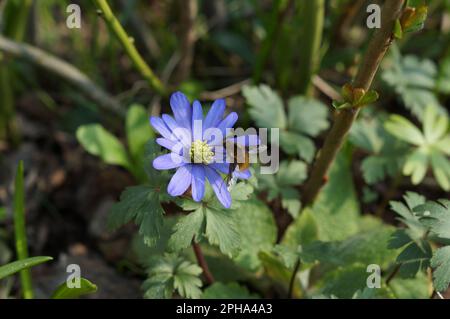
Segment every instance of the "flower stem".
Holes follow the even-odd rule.
[[[24,200],[25,202],[24,189],[24,173],[23,162],[20,160],[16,173],[14,193],[14,219],[15,239],[15,243],[17,256],[17,260],[24,260],[28,258],[28,251],[25,224],[25,207]],[[30,269],[24,269],[20,271],[20,278],[24,299],[33,299],[33,293]]]
[[[327,135],[323,146],[316,159],[309,177],[304,187],[303,198],[303,202],[305,206],[312,204],[325,183],[329,170],[344,142],[349,131],[359,112],[359,108],[351,108],[340,111],[337,115],[331,129]],[[402,7],[405,0],[391,0],[385,2],[381,13],[382,21],[381,28],[375,32],[369,44],[368,48],[353,84],[353,87],[360,88],[368,91],[376,74],[381,62],[393,40],[393,30],[396,19],[400,17]]]
[[[295,281],[296,276],[301,264],[300,258],[298,258],[296,262],[290,279],[288,293],[288,299],[292,299]]]
[[[200,245],[193,240],[192,245],[197,261],[199,265],[202,269],[205,277],[208,284],[212,284],[215,280],[212,274],[209,269],[207,262],[202,252]]]
[[[93,0],[94,4],[98,7],[105,21],[122,45],[127,54],[134,64],[135,66],[142,76],[156,92],[162,95],[166,95],[166,90],[163,84],[144,60],[134,45],[134,40],[130,38],[112,11],[107,1],[108,0]]]

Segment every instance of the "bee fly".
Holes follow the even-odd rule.
[[[229,163],[229,166],[225,181],[229,192],[233,185],[237,182],[237,177],[233,174],[236,172],[242,172],[248,169],[250,165],[250,152],[248,147],[242,146],[235,143],[231,141],[225,141],[224,145],[226,152],[226,159]]]

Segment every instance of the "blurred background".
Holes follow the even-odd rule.
[[[94,298],[138,298],[143,295],[140,287],[144,274],[134,242],[135,226],[130,225],[111,234],[105,227],[108,212],[124,188],[139,183],[139,174],[116,165],[110,165],[86,152],[77,139],[76,132],[81,125],[99,123],[126,145],[125,111],[132,105],[141,105],[145,116],[168,111],[168,99],[155,92],[137,71],[91,1],[73,0],[1,0],[0,5],[1,26],[0,49],[0,265],[14,259],[12,233],[11,196],[14,173],[19,159],[24,159],[28,242],[31,255],[47,255],[56,257],[56,262],[33,270],[38,293],[44,297],[66,276],[65,265],[75,262],[81,266],[83,276],[93,279],[101,289]],[[241,91],[244,85],[266,83],[284,99],[299,94],[312,96],[331,108],[327,118],[332,118],[331,101],[339,97],[340,87],[354,76],[371,33],[366,24],[366,1],[331,0],[327,1],[259,0],[115,0],[108,2],[145,60],[169,90],[181,90],[191,99],[199,99],[206,104],[218,98],[226,98],[228,109],[239,112],[239,126],[247,127],[253,124]],[[407,36],[392,49],[377,78],[375,88],[382,93],[376,108],[368,109],[366,116],[378,109],[408,115],[417,125],[426,105],[432,104],[445,115],[448,107],[450,92],[450,0],[429,1],[428,17],[424,29],[417,34]],[[390,183],[381,181],[368,190],[359,165],[369,151],[358,150],[351,168],[364,211],[376,212],[377,207],[386,207],[388,199],[399,197],[404,189],[411,189],[407,183],[393,190]],[[448,197],[448,192],[439,187],[432,178],[427,178],[414,189],[432,198]],[[70,14],[66,11],[69,4],[78,4],[81,9],[81,28],[68,28],[66,21]],[[274,201],[267,200],[280,228],[289,215],[286,210]],[[16,294],[18,282],[10,280],[0,284],[0,297]],[[30,48],[39,50],[33,57],[19,48],[24,42]],[[144,128],[143,135],[152,138],[154,133]],[[322,133],[313,140],[316,145],[321,145]],[[320,31],[310,29],[310,25],[317,25],[318,18]],[[394,221],[393,214],[383,217],[389,221]],[[76,77],[85,75],[82,82]]]

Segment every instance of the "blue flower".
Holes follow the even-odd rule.
[[[259,141],[258,137],[253,135],[227,138],[228,131],[232,129],[238,118],[237,113],[233,112],[224,117],[225,107],[225,101],[221,99],[215,101],[204,119],[202,107],[198,101],[194,101],[192,107],[184,94],[176,91],[170,98],[170,103],[174,117],[163,113],[162,117],[150,117],[151,124],[162,137],[156,139],[157,143],[171,152],[157,157],[153,162],[153,167],[158,170],[177,169],[168,185],[167,191],[172,196],[181,196],[190,188],[193,200],[198,202],[203,199],[205,192],[205,181],[208,180],[221,204],[228,209],[231,205],[231,197],[221,173],[228,174],[230,163],[227,163],[223,145],[225,140],[230,140],[244,146],[258,145]],[[235,172],[234,178],[248,179],[251,175],[249,170]]]

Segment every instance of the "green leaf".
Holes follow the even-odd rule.
[[[401,23],[399,19],[396,19],[395,22],[394,26],[394,30],[393,35],[394,33],[395,38],[400,39],[403,37],[403,33]]]
[[[409,55],[402,57],[397,47],[393,46],[391,55],[392,61],[391,66],[383,71],[382,77],[395,91],[401,98],[405,106],[415,115],[420,119],[422,118],[426,108],[430,105],[438,109],[440,114],[445,114],[445,111],[440,104],[435,92],[437,73],[437,68],[433,61],[425,59],[420,61],[416,56]]]
[[[351,163],[351,155],[348,148],[343,148],[332,166],[327,183],[318,196],[312,208],[313,214],[319,228],[320,239],[326,241],[337,240],[341,240],[357,232],[360,225],[358,225],[360,214],[359,202],[355,191],[350,167]]]
[[[442,238],[446,239],[450,239],[450,201],[446,200],[441,200],[437,202],[430,201],[422,205],[420,205],[414,208],[414,212],[415,212],[420,216],[420,220],[425,226],[430,228],[431,232]]]
[[[282,244],[289,246],[296,247],[299,245],[303,245],[311,243],[313,241],[318,239],[318,231],[319,231],[317,223],[314,217],[313,213],[310,209],[306,208],[294,222],[290,224],[285,233],[282,240]]]
[[[148,140],[154,137],[154,135],[149,123],[149,117],[147,112],[143,106],[136,104],[132,104],[128,110],[126,118],[126,126],[127,140],[130,152],[131,155],[136,163],[140,164],[144,155],[144,147]]]
[[[410,243],[399,255],[396,260],[397,263],[401,265],[398,274],[402,277],[415,277],[417,273],[421,270],[425,270],[429,265],[430,259],[432,255],[432,251],[428,241],[422,240],[419,245],[414,242]]]
[[[96,156],[99,156],[106,164],[119,165],[129,169],[131,168],[128,156],[124,147],[119,140],[99,124],[91,124],[89,125],[80,126],[77,130],[76,135],[79,142],[84,148],[89,153]]]
[[[158,192],[155,188],[143,185],[139,186],[128,187],[121,195],[120,201],[113,206],[108,221],[108,227],[113,230],[133,220],[139,227],[139,233],[144,236],[144,241],[150,246],[154,245],[159,238],[163,224],[163,219],[164,211],[161,206]]]
[[[421,132],[417,127],[404,117],[397,115],[391,115],[388,120],[385,124],[385,129],[390,133],[398,138],[414,145],[420,146],[425,143],[425,139]]]
[[[443,190],[444,188],[445,192],[450,190],[450,161],[442,154],[438,152],[434,151],[431,154],[431,166],[433,170],[433,174],[436,180]]]
[[[295,96],[288,101],[289,117],[289,129],[293,130],[300,133],[315,137],[321,132],[327,129],[329,125],[327,118],[328,112],[327,106],[315,99],[302,96]]]
[[[303,260],[310,263],[317,261],[327,265],[338,266],[346,266],[358,263],[365,265],[373,264],[377,264],[383,267],[388,265],[395,260],[396,252],[388,248],[388,243],[393,232],[393,227],[383,226],[372,230],[363,232],[352,236],[341,242],[320,242],[316,241],[304,246],[301,255]]]
[[[333,295],[339,298],[351,298],[358,290],[362,290],[367,287],[366,280],[367,282],[367,278],[370,274],[366,272],[366,266],[360,265],[351,265],[353,266],[342,268],[338,268],[335,270],[328,273],[323,277],[322,284],[323,286],[321,292],[326,295]]]
[[[236,221],[233,215],[234,211],[215,207],[205,207],[204,213],[206,217],[206,236],[211,244],[218,245],[221,251],[225,254],[232,256],[236,255],[240,247],[240,235],[237,229]]]
[[[143,284],[143,288],[145,291],[144,297],[154,299],[166,299],[171,298],[174,291],[176,290],[181,297],[188,298],[199,298],[201,295],[200,287],[202,286],[202,282],[199,277],[202,272],[201,268],[194,264],[186,260],[182,257],[167,254],[163,256],[155,256],[151,262],[151,264],[147,271],[149,277]]]
[[[429,290],[429,282],[426,274],[422,273],[418,273],[416,277],[412,278],[404,278],[396,277],[389,283],[389,287],[393,292],[396,298],[401,299],[430,299]]]
[[[446,291],[450,283],[450,246],[446,246],[438,249],[434,254],[431,260],[431,266],[434,270],[433,275],[433,280],[434,286],[437,291],[442,292]]]
[[[192,212],[187,215],[180,218],[174,227],[174,231],[169,240],[168,247],[170,251],[178,251],[186,248],[191,245],[193,239],[197,242],[199,242],[205,230],[205,221],[204,208],[200,206],[196,211]]]
[[[20,260],[1,266],[0,267],[0,279],[2,279],[6,277],[14,274],[22,270],[31,268],[32,267],[43,263],[54,259],[52,257],[44,256],[38,256],[36,257],[31,257],[26,259]]]
[[[258,86],[245,86],[242,91],[247,103],[251,106],[249,111],[251,116],[258,126],[264,128],[276,128],[285,129],[287,125],[287,121],[282,100],[276,92],[266,85],[262,85]]]
[[[315,145],[311,139],[303,135],[294,132],[288,131],[280,131],[280,145],[283,151],[290,155],[297,155],[299,156],[309,163],[314,158],[315,152]]]
[[[202,299],[255,299],[259,298],[258,296],[249,292],[248,289],[234,282],[225,284],[224,283],[216,282],[204,290],[202,295]]]
[[[240,242],[241,242],[239,254],[234,258],[237,263],[246,269],[253,271],[257,271],[261,267],[261,263],[258,257],[258,252],[265,250],[270,250],[276,242],[277,234],[277,227],[271,210],[262,202],[256,199],[252,199],[242,203],[239,209],[234,212],[235,219],[239,221],[237,224],[237,229],[240,235]]]
[[[447,132],[448,126],[448,117],[438,113],[435,107],[428,106],[425,111],[424,115],[423,124],[424,137],[428,144],[433,144],[439,140],[444,137]]]
[[[295,160],[290,161],[282,161],[280,164],[279,170],[276,175],[277,183],[281,186],[290,186],[301,185],[307,176],[307,167],[305,163],[301,161]]]
[[[69,288],[66,282],[62,283],[54,292],[51,299],[75,299],[85,295],[95,293],[97,290],[97,286],[84,278],[80,278],[80,287]]]

